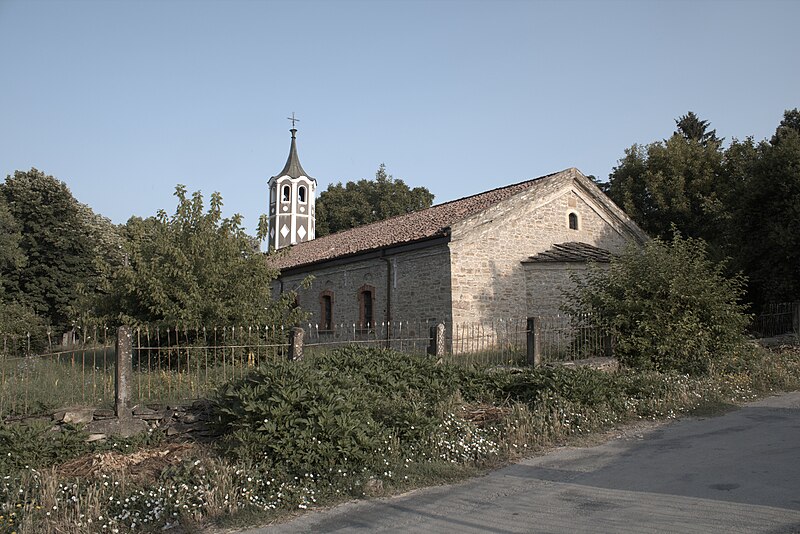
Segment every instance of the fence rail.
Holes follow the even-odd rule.
[[[762,338],[769,338],[791,333],[800,334],[800,302],[787,302],[785,303],[771,303],[763,306],[761,312],[755,315],[751,328],[751,332],[754,336]]]
[[[362,346],[391,348],[400,352],[413,353],[425,353],[430,341],[430,328],[434,327],[436,323],[429,321],[390,321],[372,324],[340,323],[332,326],[330,330],[321,329],[319,324],[309,323],[303,324],[304,334],[304,347],[307,354],[312,356],[317,353],[343,346],[353,344]]]
[[[157,328],[145,327],[132,329],[132,402],[172,402],[199,398],[209,393],[218,385],[232,379],[243,377],[249,368],[288,357],[287,329],[282,326],[256,326],[251,327],[203,328]]]
[[[577,359],[605,354],[604,336],[576,318],[562,316],[506,320],[483,323],[388,322],[364,327],[352,324],[339,324],[327,332],[312,324],[303,325],[301,352],[307,357],[345,345],[384,347],[407,353],[429,353],[455,364],[520,365]],[[249,368],[292,357],[290,334],[295,328],[276,326],[205,328],[144,326],[130,329],[130,353],[125,361],[130,368],[128,399],[131,405],[178,403],[206,396],[221,383],[244,376]],[[34,414],[75,405],[112,408],[117,397],[115,373],[122,354],[117,354],[116,331],[98,328],[65,338],[60,345],[50,345],[37,352],[29,348],[20,352],[18,343],[13,351],[4,349],[0,354],[0,416]]]

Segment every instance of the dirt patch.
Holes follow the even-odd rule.
[[[99,477],[103,475],[121,475],[134,482],[143,483],[156,481],[160,474],[165,468],[178,464],[182,459],[196,450],[196,445],[185,443],[171,443],[156,448],[140,450],[132,453],[126,453],[110,451],[83,456],[70,461],[60,466],[57,470],[60,475],[71,477]]]
[[[510,412],[510,408],[497,406],[489,404],[462,405],[462,416],[464,420],[471,422],[482,428],[488,425],[499,422],[507,416]]]

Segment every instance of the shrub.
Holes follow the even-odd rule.
[[[406,464],[410,461],[435,458],[451,462],[453,452],[452,425],[446,425],[445,406],[458,390],[459,381],[456,369],[423,356],[411,356],[386,350],[349,347],[304,361],[270,364],[254,370],[244,378],[221,388],[214,401],[216,423],[225,434],[221,443],[225,452],[239,458],[258,462],[275,472],[291,477],[309,474],[330,478],[346,471],[364,477],[372,473],[390,472],[389,466]],[[465,433],[475,440],[466,447],[472,454],[485,437],[473,429]],[[469,422],[462,422],[461,430],[470,426]]]
[[[702,375],[709,372],[716,358],[741,346],[745,338],[744,332],[749,320],[740,301],[744,291],[743,277],[725,278],[722,266],[708,260],[706,246],[702,239],[682,238],[677,232],[670,243],[657,239],[648,242],[642,249],[631,247],[613,261],[608,269],[593,268],[585,278],[573,277],[577,288],[569,295],[574,303],[567,311],[605,329],[616,339],[615,352],[622,364],[638,369],[673,370],[694,375]]]

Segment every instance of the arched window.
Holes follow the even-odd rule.
[[[304,203],[306,202],[306,187],[304,186],[299,186],[298,191],[298,196],[299,202]]]
[[[327,331],[333,331],[333,309],[334,303],[333,292],[329,290],[325,290],[320,295],[320,330]]]
[[[578,217],[576,213],[572,212],[568,214],[568,224],[570,229],[574,230],[578,230]]]
[[[359,304],[359,324],[361,328],[369,328],[374,326],[374,310],[375,288],[370,285],[363,285],[359,290],[358,296]]]
[[[284,185],[282,189],[282,201],[285,202],[289,202],[290,198],[291,189],[289,185]]]

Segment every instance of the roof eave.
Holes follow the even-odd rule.
[[[451,237],[448,227],[445,232],[436,235],[401,243],[394,244],[389,246],[377,247],[348,254],[341,255],[328,259],[319,260],[280,269],[280,276],[300,274],[322,268],[337,266],[380,257],[384,257],[406,252],[448,243]]]

